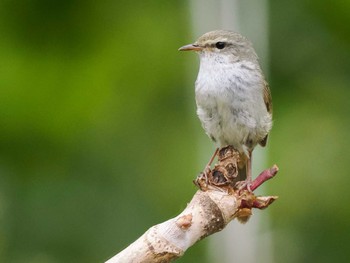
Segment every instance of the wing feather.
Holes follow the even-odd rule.
[[[270,89],[268,84],[265,80],[264,84],[263,93],[263,97],[266,107],[267,111],[272,115],[272,99]],[[266,135],[259,143],[260,145],[264,147],[267,143],[268,135]]]

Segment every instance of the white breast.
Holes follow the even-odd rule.
[[[247,150],[254,148],[257,143],[265,137],[271,128],[272,123],[271,116],[267,111],[263,98],[263,90],[264,80],[260,68],[251,62],[243,61],[234,63],[227,61],[225,57],[214,57],[202,56],[200,67],[196,83],[196,93],[197,113],[207,134],[222,147],[228,145],[232,145],[241,152],[247,153]]]

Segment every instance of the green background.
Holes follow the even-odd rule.
[[[184,208],[196,189],[191,181],[205,165],[207,159],[199,160],[198,156],[210,156],[211,152],[198,154],[198,141],[210,142],[205,136],[195,115],[194,84],[198,66],[196,55],[178,53],[177,49],[199,37],[191,32],[191,11],[187,1],[140,1],[42,0],[14,1],[2,0],[0,7],[0,261],[11,263],[102,262],[115,254],[134,240],[151,226],[174,216]],[[275,262],[346,262],[350,257],[349,190],[350,155],[349,151],[350,75],[350,1],[269,1],[270,82],[274,105],[274,127],[270,137],[268,165],[277,163],[281,170],[279,176],[267,184],[268,193],[280,195],[280,199],[267,210],[270,214]],[[204,240],[190,249],[179,262],[208,262],[206,249],[208,240]]]

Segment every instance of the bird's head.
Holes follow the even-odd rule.
[[[192,44],[186,45],[180,48],[179,51],[194,51],[198,53],[202,57],[220,57],[224,56],[228,58],[233,62],[242,60],[255,61],[257,60],[257,56],[254,50],[250,41],[246,38],[238,33],[232,31],[222,30],[217,30],[206,33],[197,39],[198,40]]]

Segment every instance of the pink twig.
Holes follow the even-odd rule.
[[[273,165],[273,167],[269,169],[265,170],[254,180],[253,181],[250,186],[251,191],[253,191],[259,187],[262,184],[266,181],[274,177],[277,173],[279,169],[277,166],[278,165]]]

